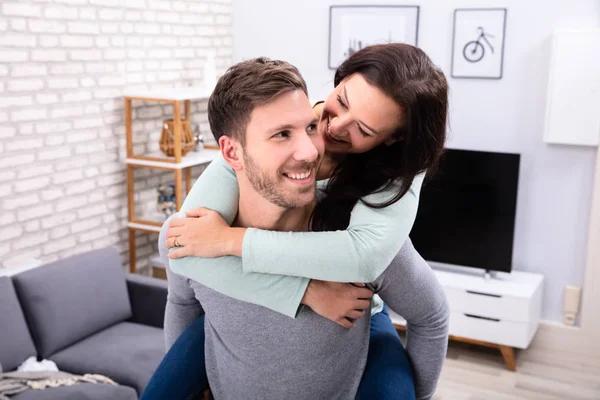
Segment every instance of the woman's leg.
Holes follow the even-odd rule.
[[[387,311],[387,306],[384,306],[383,311],[371,316],[370,339],[367,362],[358,392],[357,400],[375,399],[380,400],[390,399],[403,400],[414,400],[416,396],[411,365],[399,336],[394,327]]]
[[[204,390],[208,388],[208,381],[205,366],[205,357],[204,346],[205,342],[204,321],[203,315],[183,332],[167,353],[155,372],[139,400],[169,399],[188,400],[202,398]]]

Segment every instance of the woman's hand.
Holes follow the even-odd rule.
[[[371,290],[365,287],[364,283],[345,283],[311,280],[306,291],[301,303],[310,307],[314,312],[346,328],[351,328],[355,326],[355,321],[365,315],[365,310],[371,307],[371,300],[373,293]]]
[[[169,253],[169,258],[174,259],[187,256],[194,256],[210,258],[218,257],[228,255],[237,255],[241,256],[241,251],[243,236],[245,232],[245,228],[231,228],[217,212],[204,208],[197,208],[186,213],[187,218],[176,218],[172,220],[166,234],[166,247],[169,249],[173,247],[177,247],[177,249]]]

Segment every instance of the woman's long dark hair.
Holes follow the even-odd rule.
[[[390,146],[382,144],[364,153],[347,155],[338,163],[326,188],[326,198],[317,204],[312,217],[312,229],[318,231],[347,229],[351,211],[358,200],[373,208],[383,208],[395,203],[408,192],[416,175],[425,171],[430,175],[436,168],[445,145],[448,101],[448,85],[443,73],[421,49],[406,44],[394,43],[366,47],[353,54],[338,67],[333,84],[337,87],[343,79],[358,72],[370,84],[381,90],[404,109],[404,123],[395,134],[398,140]],[[396,185],[398,189],[393,197],[382,203],[371,204],[362,200],[366,195],[387,190]]]

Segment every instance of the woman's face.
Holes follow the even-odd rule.
[[[368,83],[361,74],[356,73],[345,78],[326,99],[318,129],[325,139],[325,151],[335,153],[361,153],[366,152],[383,143],[389,145],[395,141],[394,133],[398,130],[403,122],[403,108],[378,88]]]

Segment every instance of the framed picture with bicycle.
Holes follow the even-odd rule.
[[[503,71],[504,48],[507,8],[474,8],[472,9],[456,9],[454,13],[454,20],[453,43],[451,75],[455,78],[494,79],[501,79]]]

